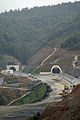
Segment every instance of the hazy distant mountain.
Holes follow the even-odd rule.
[[[28,8],[23,9],[20,11],[19,9],[18,11],[16,10],[7,12],[0,14],[0,54],[7,54],[19,59],[24,65],[28,59],[35,53],[42,48],[47,45],[50,46],[54,46],[57,44],[62,43],[62,47],[66,48],[67,46],[69,49],[73,49],[75,48],[69,48],[69,46],[66,44],[66,42],[71,40],[71,36],[75,38],[75,35],[78,36],[76,35],[80,36],[80,2],[70,3],[64,3],[60,5],[54,6],[40,7],[36,7],[29,10]],[[77,39],[76,49],[80,49],[79,44],[80,46],[80,41],[78,37],[77,37],[78,41]],[[75,39],[74,41],[70,45],[74,44]]]

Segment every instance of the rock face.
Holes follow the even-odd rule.
[[[75,87],[71,93],[60,102],[54,105],[52,105],[46,108],[46,110],[42,113],[41,118],[41,120],[80,120],[80,85],[79,85]]]

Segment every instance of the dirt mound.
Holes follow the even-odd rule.
[[[52,105],[46,108],[46,110],[42,113],[41,118],[41,120],[80,120],[80,85],[79,85],[75,87],[71,93],[60,102],[54,105]]]

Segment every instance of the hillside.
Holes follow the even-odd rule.
[[[42,113],[41,118],[41,120],[46,120],[44,119],[49,120],[80,120],[80,85],[79,85],[75,87],[71,93],[60,102],[54,105],[52,105],[46,108],[46,110]]]
[[[12,76],[5,76],[4,74],[4,81],[2,86],[0,86],[0,105],[6,105],[13,101],[14,100],[18,98],[19,98],[25,94],[27,94],[31,89],[32,91],[32,88],[36,86],[41,82],[39,81],[34,81],[30,79],[25,77],[14,76],[10,75]]]
[[[50,72],[52,67],[54,66],[52,65],[59,65],[64,73],[66,73],[76,77],[76,76],[79,77],[80,77],[80,50],[75,50],[63,49],[62,48],[58,49],[55,53],[56,54],[54,54],[48,59],[44,62],[42,66],[41,65],[36,69],[34,69],[36,70],[31,73],[34,74],[39,74],[41,72]],[[75,63],[75,67],[73,66],[73,62],[76,55],[78,59],[77,60]],[[39,55],[36,56],[38,57],[34,56],[33,63],[34,63],[34,59],[39,58]],[[52,51],[48,56],[55,50],[53,48]],[[26,66],[26,68],[30,65],[30,62],[29,65]],[[41,60],[40,64],[42,62]],[[26,71],[26,70],[25,68],[25,73]],[[32,65],[34,66],[35,64]],[[37,63],[36,64],[37,66]]]
[[[37,66],[39,66],[44,59],[50,54],[51,54],[51,53],[53,50],[54,49],[49,46],[47,46],[43,48],[38,51],[29,59],[28,60],[25,67],[24,71],[30,73],[35,70]]]
[[[21,11],[19,10],[13,10],[15,11],[10,10],[9,12],[1,13],[0,16],[0,54],[7,54],[16,58],[23,64],[25,64],[31,56],[32,56],[38,51],[46,46],[54,47],[57,44],[63,43],[67,38],[67,37],[80,31],[80,2],[76,2],[72,3],[68,2],[70,3],[64,3],[60,5],[60,4],[56,6],[50,6],[44,7],[46,6],[40,7],[35,7],[30,9],[26,8],[22,9]],[[77,49],[79,49],[78,47]]]
[[[2,55],[0,55],[0,72],[2,69],[6,69],[6,60],[4,56]]]
[[[68,37],[65,41],[61,46],[61,48],[65,48],[71,50],[80,50],[80,33],[77,33],[69,36]]]

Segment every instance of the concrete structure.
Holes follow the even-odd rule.
[[[54,65],[51,69],[51,73],[56,74],[61,74],[62,73],[62,69],[57,65]]]
[[[51,68],[51,72],[40,72],[40,75],[49,75],[53,73],[54,74],[61,74],[62,73],[62,69],[57,65],[55,65]]]
[[[19,65],[7,65],[7,70],[19,71]]]
[[[50,72],[40,72],[40,75],[50,75],[52,73]]]
[[[13,70],[2,70],[1,73],[6,74],[6,73],[13,74]]]

